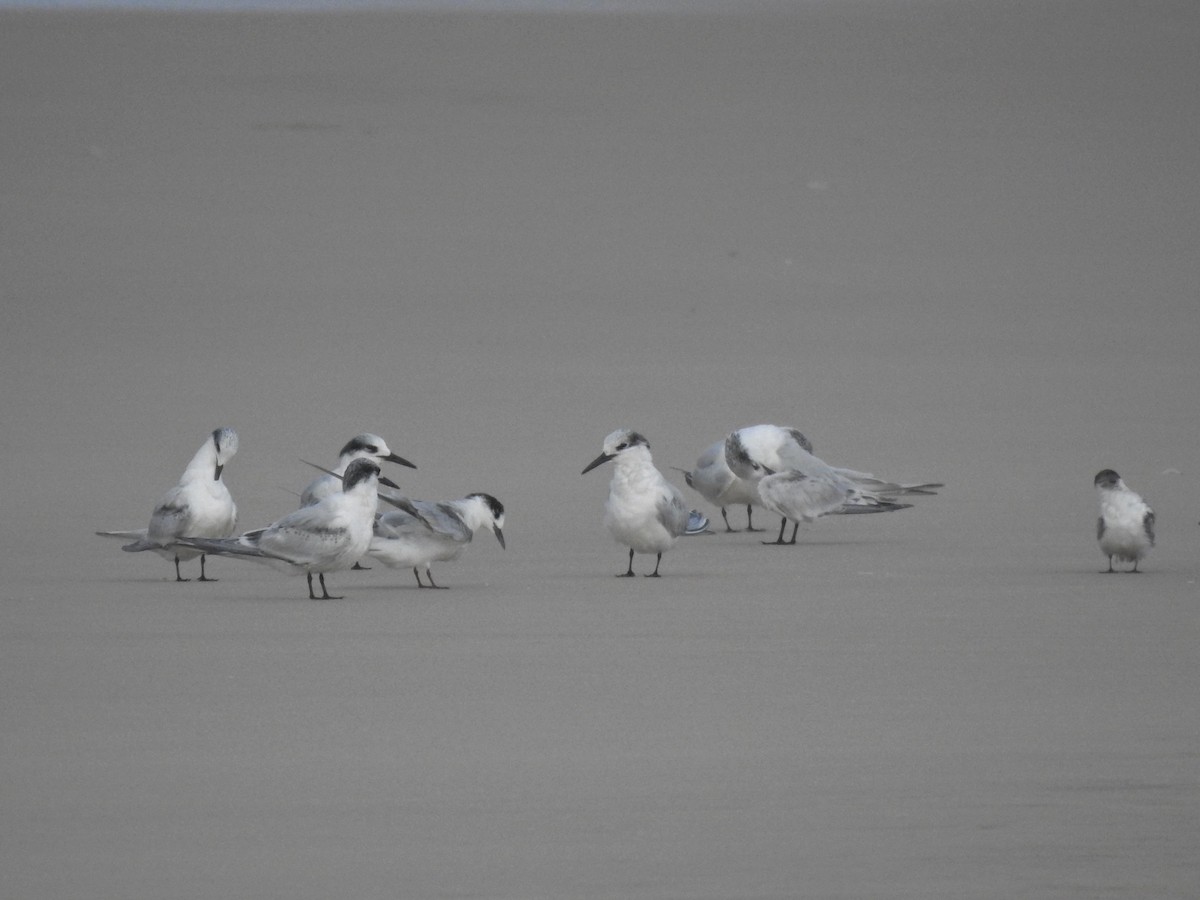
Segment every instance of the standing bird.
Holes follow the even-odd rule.
[[[738,476],[730,468],[726,460],[726,441],[723,439],[714,443],[702,452],[692,470],[675,469],[683,473],[686,484],[713,504],[719,506],[728,533],[736,531],[730,524],[727,512],[728,506],[745,504],[747,517],[746,531],[755,532],[763,530],[752,526],[752,511],[754,506],[763,505],[756,482]],[[812,447],[800,432],[791,430],[794,437],[805,450],[811,453]]]
[[[343,488],[341,478],[347,467],[354,459],[365,458],[381,462],[385,461],[416,469],[414,464],[392,452],[382,437],[368,433],[362,433],[353,438],[341,449],[336,466],[324,474],[317,476],[305,489],[301,496],[301,507],[313,505],[329,495],[341,492]]]
[[[1109,559],[1107,573],[1114,572],[1113,559],[1133,563],[1131,573],[1138,573],[1138,563],[1155,544],[1155,514],[1143,498],[1127,487],[1117,472],[1105,468],[1094,477],[1094,484],[1098,492],[1101,513],[1097,525],[1097,537],[1101,552]]]
[[[373,459],[379,462],[386,461],[416,469],[416,465],[392,452],[382,437],[369,433],[362,433],[351,439],[341,450],[335,467],[316,477],[306,488],[302,494],[300,504],[301,508],[312,505],[329,495],[342,491],[342,476],[351,461],[361,458]],[[368,569],[356,562],[352,569]]]
[[[121,548],[129,552],[151,551],[174,562],[177,582],[190,581],[181,576],[179,566],[181,561],[200,557],[201,572],[198,581],[217,581],[205,574],[205,555],[202,551],[178,545],[175,539],[186,535],[220,538],[233,534],[236,528],[237,508],[222,478],[223,468],[238,450],[238,435],[232,427],[215,429],[189,462],[178,484],[165,494],[153,510],[148,528],[134,531],[103,531],[95,533],[102,536],[136,539]]]
[[[315,504],[293,511],[267,527],[222,540],[193,537],[181,538],[179,542],[206,553],[243,557],[267,563],[280,570],[293,574],[306,573],[310,599],[342,599],[328,595],[324,576],[326,572],[348,569],[365,554],[371,541],[374,519],[378,503],[378,486],[381,482],[396,487],[392,483],[380,478],[380,467],[371,459],[360,458],[351,462],[342,477],[343,490],[329,495]],[[315,597],[312,575],[318,573],[323,594],[320,598]]]
[[[431,588],[441,588],[433,580],[430,568],[432,562],[456,559],[478,530],[485,527],[491,528],[502,548],[506,546],[503,532],[505,513],[503,505],[494,497],[485,493],[472,493],[461,499],[442,502],[418,501],[403,501],[403,508],[388,511],[376,519],[373,538],[368,551],[372,557],[392,568],[412,568],[419,588],[428,587],[421,580],[420,567],[424,568]]]
[[[647,439],[635,431],[620,429],[605,437],[602,453],[582,470],[583,475],[609,460],[615,460],[615,467],[606,504],[605,524],[616,541],[629,547],[629,567],[620,577],[634,577],[632,562],[635,553],[656,554],[656,567],[647,577],[658,577],[662,553],[671,548],[681,535],[701,533],[707,529],[708,519],[686,506],[681,492],[654,467]]]
[[[760,498],[766,508],[782,516],[779,536],[773,544],[795,544],[800,521],[812,521],[823,515],[886,512],[909,508],[911,504],[895,502],[891,497],[902,494],[930,494],[943,485],[934,483],[908,485],[884,481],[869,474],[830,466],[810,452],[807,440],[797,431],[770,425],[759,425],[741,429],[730,434],[725,441],[726,462],[737,477],[756,482]],[[791,539],[785,543],[783,537],[788,519],[795,523]]]

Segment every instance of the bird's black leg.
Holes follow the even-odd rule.
[[[1108,558],[1108,569],[1104,573],[1106,574],[1111,573],[1115,573],[1112,564],[1112,558],[1111,554]]]
[[[790,540],[788,543],[792,545],[796,543],[799,524],[799,520],[794,523],[793,532]]]
[[[417,582],[419,588],[424,588],[426,587],[422,582],[418,568],[414,565],[413,571],[416,578]]]
[[[621,573],[616,577],[633,577],[635,574],[632,567],[634,556],[634,550],[631,548],[629,552],[629,564],[628,569],[625,573]]]
[[[174,563],[176,572],[176,582],[186,582],[191,580],[187,579],[181,577],[179,566],[180,562],[179,557],[175,555],[174,559]]]
[[[205,570],[206,554],[201,554],[200,560],[201,570],[201,574],[198,580],[202,582],[215,582],[219,579],[206,577]]]
[[[445,589],[445,587],[437,585],[433,580],[431,570],[427,567],[426,571],[426,575],[429,582],[429,587],[437,589]]]
[[[310,571],[307,575],[307,580],[309,595],[309,599],[315,600],[318,599],[315,595],[312,584],[312,575]]]
[[[1138,567],[1138,560],[1135,559],[1133,567],[1129,574],[1140,574]]]
[[[323,594],[320,599],[331,600],[338,600],[345,598],[341,596],[332,596],[328,594],[327,588],[324,579],[324,573],[319,573],[319,579]]]
[[[736,531],[736,529],[733,529],[730,525],[726,509],[725,507],[721,507],[721,514],[725,523],[727,533],[732,533]]]
[[[662,555],[661,553],[657,553],[656,564],[654,571],[646,576],[644,577],[661,577],[658,570]]]
[[[783,518],[781,522],[779,534],[775,541],[763,541],[763,545],[784,545],[785,543],[784,538],[783,538],[787,522],[787,518]]]
[[[752,511],[753,507],[751,504],[747,504],[747,532],[756,532],[764,530],[762,529],[752,527]]]

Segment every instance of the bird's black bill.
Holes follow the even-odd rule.
[[[394,453],[392,453],[385,457],[384,458],[385,460],[391,462],[414,469],[418,469],[415,464]]]
[[[602,452],[599,456],[590,463],[582,470],[581,474],[585,474],[600,465],[612,459],[613,456]]]

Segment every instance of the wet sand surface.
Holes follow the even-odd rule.
[[[16,898],[1002,898],[1193,897],[1200,872],[1197,399],[1200,16],[1190,3],[820,2],[728,15],[3,13],[0,17],[3,428],[9,487],[0,527],[4,895]],[[507,551],[484,532],[458,561],[433,570],[447,591],[419,591],[408,570],[332,573],[336,603],[305,600],[304,582],[240,560],[209,560],[218,582],[174,584],[171,563],[92,536],[97,528],[138,528],[211,429],[237,427],[242,448],[225,472],[247,530],[289,512],[313,470],[358,431],[376,431],[419,469],[385,468],[412,496],[439,499],[488,490],[508,507]],[[642,430],[661,468],[688,467],[711,441],[756,421],[799,426],[828,462],[948,487],[901,513],[817,521],[788,549],[744,532],[687,538],[663,558],[663,579],[615,579],[626,558],[601,525],[608,470],[579,474],[615,427]],[[1158,512],[1159,544],[1136,575],[1100,575],[1092,476],[1114,467]]]

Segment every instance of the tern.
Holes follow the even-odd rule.
[[[1155,544],[1155,514],[1143,498],[1129,488],[1115,471],[1105,468],[1094,477],[1094,484],[1099,494],[1100,512],[1097,527],[1097,537],[1101,551],[1108,559],[1107,573],[1114,573],[1113,559],[1134,564],[1131,573],[1138,573],[1138,563]]]
[[[831,466],[811,453],[811,445],[798,430],[772,425],[756,425],[730,433],[725,442],[726,463],[736,476],[756,483],[760,499],[766,508],[782,516],[779,536],[773,544],[795,544],[800,521],[812,521],[823,515],[886,512],[909,508],[912,504],[896,502],[891,497],[908,494],[934,494],[941,483],[904,484],[886,481],[864,472]],[[791,539],[785,543],[783,537],[788,519],[795,523]]]
[[[280,570],[293,574],[306,573],[310,599],[343,599],[329,595],[325,582],[325,573],[351,568],[366,552],[371,541],[374,520],[378,504],[378,484],[396,485],[380,477],[380,468],[373,459],[359,458],[350,463],[342,476],[343,488],[312,505],[291,512],[269,526],[234,537],[221,540],[196,537],[180,538],[179,542],[206,553],[242,557],[267,563]],[[313,573],[318,574],[323,596],[317,598],[313,589]]]
[[[370,556],[393,568],[412,568],[419,588],[440,588],[433,579],[430,567],[433,561],[447,561],[457,558],[476,532],[486,527],[492,530],[503,549],[506,545],[503,530],[505,511],[503,505],[493,495],[476,492],[459,499],[441,502],[406,500],[400,508],[388,511],[377,517],[368,552]],[[423,566],[430,584],[422,583],[420,570]],[[398,499],[382,493],[382,498],[396,504]]]
[[[179,545],[175,539],[185,535],[213,538],[222,538],[233,534],[236,528],[237,512],[236,506],[222,478],[223,468],[238,450],[238,435],[233,428],[220,428],[213,431],[191,460],[177,485],[165,494],[154,508],[147,528],[133,531],[97,531],[100,536],[135,539],[121,548],[129,552],[152,551],[174,563],[177,583],[189,581],[181,576],[179,566],[181,561],[200,557],[201,572],[198,581],[217,581],[205,575],[205,552]]]
[[[378,462],[385,461],[416,469],[415,464],[392,452],[382,437],[371,433],[362,433],[351,439],[340,451],[337,463],[333,469],[328,470],[322,469],[325,474],[317,476],[301,494],[300,507],[313,505],[328,495],[337,493],[342,490],[341,477],[349,463],[358,458],[374,459]],[[352,568],[359,569],[368,569],[357,562]]]
[[[653,464],[648,440],[636,431],[620,429],[605,437],[602,453],[583,469],[581,475],[612,459],[616,463],[606,504],[605,524],[616,541],[630,548],[628,569],[620,577],[634,577],[633,560],[635,553],[656,554],[656,568],[645,577],[658,577],[662,554],[673,546],[681,535],[706,532],[708,519],[687,507],[679,489],[665,479]]]
[[[307,486],[301,496],[301,507],[313,505],[331,494],[336,494],[342,490],[341,476],[352,461],[359,458],[373,459],[377,462],[391,462],[414,469],[418,468],[413,463],[392,452],[383,438],[368,432],[353,437],[340,451],[337,464],[325,474],[319,475]]]

